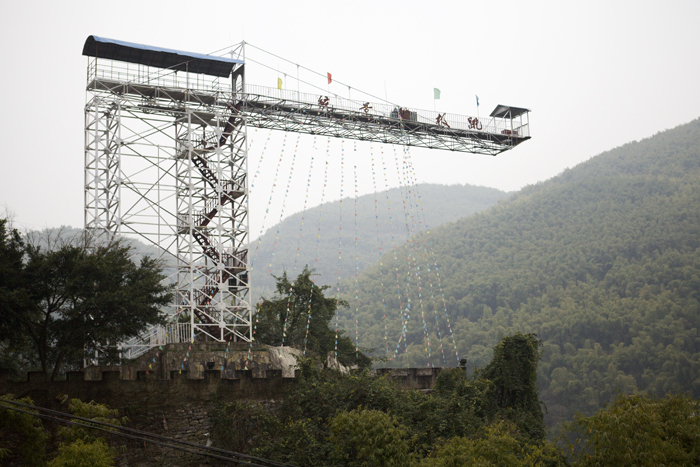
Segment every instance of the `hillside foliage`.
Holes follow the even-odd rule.
[[[350,303],[350,310],[340,317],[345,329],[359,325],[360,346],[377,348],[391,366],[456,366],[458,358],[467,357],[470,367],[484,367],[492,357],[491,349],[501,337],[513,332],[536,333],[543,343],[543,358],[537,374],[542,397],[548,408],[548,424],[571,418],[576,411],[589,415],[614,398],[619,390],[628,395],[639,390],[661,395],[674,390],[700,396],[700,167],[700,120],[606,152],[544,183],[528,187],[486,211],[434,229],[396,250],[396,257],[370,267],[359,275],[357,286],[348,280],[341,287]]]
[[[279,409],[272,413],[259,404],[235,402],[222,403],[212,411],[212,440],[219,446],[294,465],[322,467],[461,465],[449,462],[452,452],[441,447],[449,442],[464,445],[479,460],[478,451],[503,451],[488,458],[517,460],[516,465],[565,465],[562,453],[545,440],[541,406],[529,403],[532,396],[537,400],[536,376],[539,344],[535,336],[518,334],[504,338],[496,351],[497,356],[483,373],[467,376],[463,368],[446,369],[438,375],[435,389],[431,394],[399,387],[387,377],[378,377],[365,370],[351,374],[321,369],[316,360],[299,359],[300,376],[287,393]],[[489,460],[479,465],[507,465]],[[497,376],[493,381],[488,379],[489,374]]]
[[[275,291],[275,282],[272,276],[280,276],[285,271],[295,277],[306,264],[315,269],[318,275],[316,280],[321,285],[336,285],[339,273],[342,279],[351,276],[380,259],[379,244],[385,250],[390,249],[392,244],[403,245],[413,233],[413,222],[421,222],[420,227],[431,228],[482,211],[508,196],[505,192],[492,188],[463,185],[418,184],[409,189],[405,187],[359,196],[356,203],[353,198],[345,198],[341,201],[329,202],[292,215],[268,229],[266,233],[251,243],[251,255],[255,267],[252,273],[256,294],[269,295]]]

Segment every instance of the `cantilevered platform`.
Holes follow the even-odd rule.
[[[139,96],[145,100],[144,108],[151,106],[155,112],[181,112],[186,104],[227,105],[242,103],[240,112],[244,114],[248,125],[255,127],[343,138],[489,155],[496,155],[514,147],[530,138],[528,109],[499,105],[488,118],[481,118],[422,110],[414,110],[381,103],[365,102],[251,85],[247,86],[246,92],[235,95],[228,90],[210,89],[187,89],[177,86],[137,83],[96,77],[88,83],[88,89]],[[214,114],[210,114],[201,123],[217,126]],[[164,100],[165,106],[158,106],[158,100]],[[172,103],[183,103],[174,108]]]
[[[529,131],[528,110],[509,106],[497,106],[498,116],[491,116],[485,119],[431,111],[409,109],[382,103],[365,102],[333,97],[308,94],[249,85],[244,95],[236,97],[243,101],[242,109],[250,126],[311,134],[454,151],[491,155],[496,155],[514,147],[530,138]]]

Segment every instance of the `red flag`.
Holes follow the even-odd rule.
[[[332,80],[332,76],[331,73],[328,72],[327,75],[328,80],[328,84],[331,84]]]

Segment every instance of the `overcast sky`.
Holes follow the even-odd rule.
[[[413,149],[412,156],[420,182],[477,184],[511,191],[549,178],[601,152],[692,120],[700,115],[700,1],[473,2],[377,1],[326,2],[270,1],[183,2],[127,1],[109,2],[85,1],[4,2],[0,19],[0,45],[3,61],[0,89],[4,110],[0,115],[2,138],[0,202],[14,212],[17,227],[34,228],[83,224],[83,133],[87,58],[81,55],[84,40],[91,35],[208,54],[242,40],[321,73],[331,72],[334,78],[364,91],[419,109],[433,109],[433,87],[442,91],[437,110],[469,115],[477,114],[475,95],[480,99],[479,115],[488,115],[498,103],[530,108],[531,140],[508,152],[492,157]],[[343,150],[357,159],[359,194],[373,191],[369,154],[380,149],[358,144],[321,141],[314,150],[312,138],[301,137],[295,181],[286,204],[286,215],[302,209],[310,153],[324,154],[327,147],[336,161]],[[273,211],[262,225],[276,166],[257,164],[270,132],[251,131],[251,171],[261,170],[251,201],[252,237],[278,220],[283,198],[272,199]],[[276,75],[249,64],[248,83],[276,86]],[[277,161],[284,134],[272,134],[263,160]],[[339,198],[339,191],[314,188],[308,204]],[[272,67],[294,74],[283,61],[266,59]],[[347,89],[333,83],[329,90],[345,96]],[[249,48],[250,57],[263,60],[263,53]],[[312,175],[318,186],[322,174]],[[394,149],[384,148],[390,158]],[[285,86],[294,86],[286,76]]]

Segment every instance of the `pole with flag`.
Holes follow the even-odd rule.
[[[278,77],[277,84],[278,89],[281,90],[282,90],[282,87],[283,83],[282,79]]]
[[[436,107],[435,104],[435,100],[436,100],[440,99],[440,95],[441,91],[437,88],[434,88],[434,111]]]
[[[479,116],[479,99],[478,95],[474,95],[476,96],[477,114],[477,119]]]

